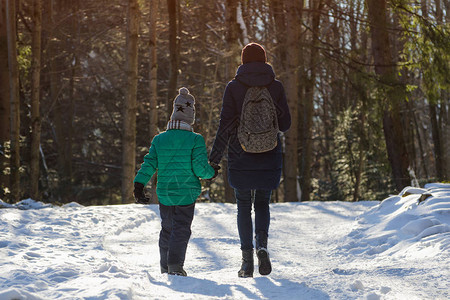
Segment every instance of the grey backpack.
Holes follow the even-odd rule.
[[[273,149],[277,146],[277,137],[279,130],[276,109],[272,98],[267,88],[265,87],[249,87],[245,95],[241,115],[240,122],[238,128],[238,139],[244,151],[251,153],[260,153],[269,151]]]

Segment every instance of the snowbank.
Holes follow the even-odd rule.
[[[15,208],[23,210],[34,209],[40,209],[54,207],[52,206],[54,205],[37,201],[36,201],[30,198],[23,200],[14,204],[9,204],[1,200],[0,201],[0,208]]]
[[[449,259],[450,239],[450,184],[428,184],[423,188],[406,187],[399,195],[391,196],[359,217],[357,226],[350,234],[346,245],[341,248],[353,254],[381,255],[410,258],[439,256],[443,259]]]

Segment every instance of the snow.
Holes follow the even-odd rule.
[[[158,205],[84,206],[72,203],[59,207],[27,199],[13,205],[0,201],[0,300],[25,299],[409,299],[450,299],[450,184],[429,184],[423,188],[407,187],[398,195],[393,195],[382,201],[279,203],[271,204],[271,226],[269,236],[269,249],[274,271],[268,276],[260,276],[256,270],[254,278],[237,278],[237,272],[240,266],[240,255],[235,204],[197,203],[185,266],[188,278],[160,274],[159,265],[158,236],[160,228]]]

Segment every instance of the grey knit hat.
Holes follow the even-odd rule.
[[[174,100],[173,105],[173,110],[170,120],[176,120],[183,121],[191,125],[195,123],[195,101],[194,97],[190,93],[188,89],[184,87],[179,89],[179,93]]]

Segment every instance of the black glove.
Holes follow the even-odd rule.
[[[133,192],[136,203],[141,204],[148,204],[150,203],[150,199],[145,196],[144,190],[144,186],[142,183],[136,182],[134,184],[134,192]]]
[[[213,162],[209,162],[210,165],[212,165],[210,166],[214,168],[215,172],[214,176],[209,180],[211,180],[215,179],[218,175],[219,171],[221,168],[219,165]]]

